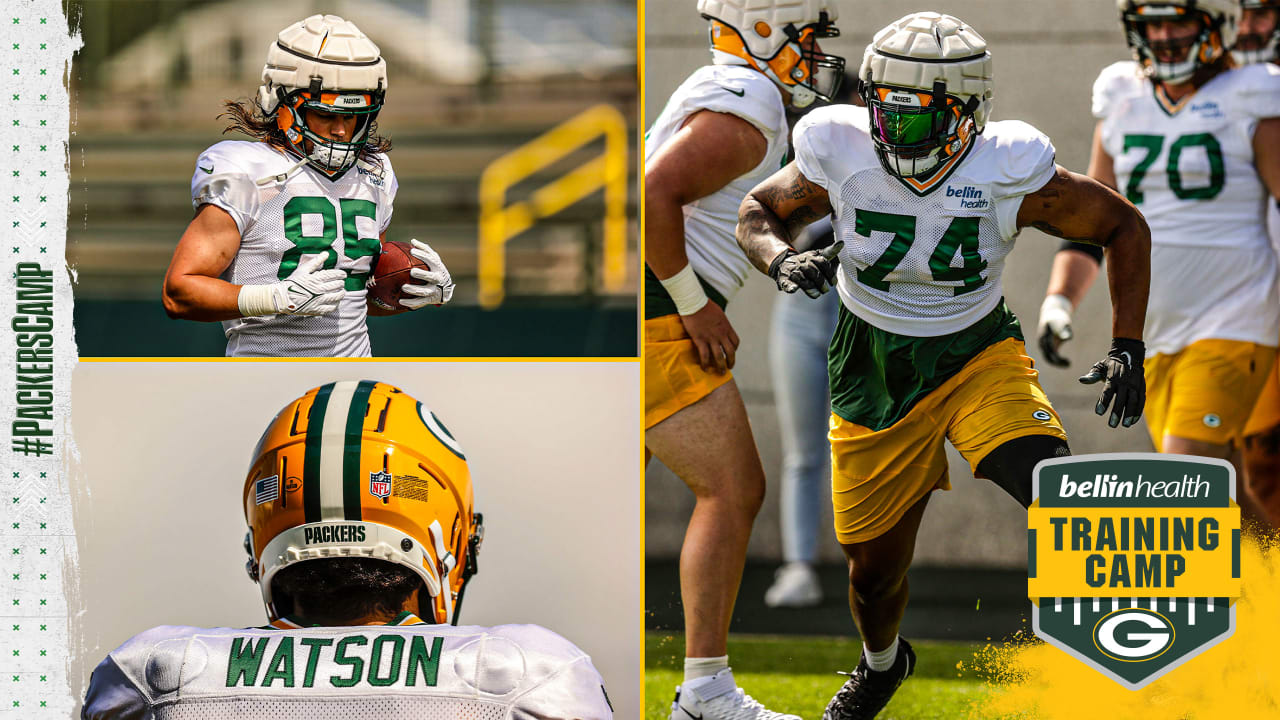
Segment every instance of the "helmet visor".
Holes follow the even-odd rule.
[[[909,146],[926,142],[932,137],[935,124],[934,113],[928,110],[922,112],[918,110],[892,110],[884,106],[876,106],[872,111],[876,117],[874,125],[877,138],[888,144],[898,146]]]
[[[871,131],[876,143],[903,157],[926,154],[938,148],[946,137],[953,131],[955,123],[949,122],[949,117],[959,121],[959,102],[953,97],[922,92],[918,89],[874,86],[866,98],[871,117]]]

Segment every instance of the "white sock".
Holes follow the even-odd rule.
[[[696,658],[686,657],[684,661],[684,682],[703,677],[709,677],[724,669],[728,668],[728,654],[719,657]]]
[[[899,646],[899,637],[895,636],[889,647],[884,650],[877,652],[870,651],[864,643],[863,648],[863,654],[867,661],[868,666],[872,671],[882,672],[890,669],[893,665],[896,658]]]

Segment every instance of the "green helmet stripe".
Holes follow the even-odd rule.
[[[320,476],[321,446],[323,425],[329,399],[334,387],[333,382],[320,387],[309,413],[304,451],[303,486],[305,522],[309,523],[321,521]]]
[[[362,521],[361,492],[362,482],[360,460],[361,462],[362,429],[368,409],[370,394],[376,382],[365,380],[359,382],[352,397],[346,418],[345,435],[343,450],[343,495],[344,519],[351,521]]]

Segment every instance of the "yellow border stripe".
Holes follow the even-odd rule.
[[[637,0],[637,42],[638,108],[639,114],[637,129],[640,148],[637,170],[640,174],[638,183],[639,201],[638,221],[639,233],[639,252],[642,270],[645,266],[645,188],[644,179],[645,155],[644,138],[646,126],[645,61],[645,0]],[[645,682],[646,663],[644,590],[646,584],[645,499],[646,495],[644,426],[643,417],[645,390],[645,380],[643,366],[640,373],[641,418],[638,426],[641,437],[641,464],[639,498],[640,561],[639,565],[641,598],[639,661],[640,681],[640,712],[643,716],[646,705]],[[645,353],[642,330],[645,314],[644,275],[641,271],[637,285],[638,305],[640,309],[637,319],[637,347],[642,360]]]

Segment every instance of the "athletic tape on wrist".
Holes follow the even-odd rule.
[[[690,264],[686,266],[675,275],[659,281],[671,297],[680,315],[691,315],[702,309],[709,300]]]
[[[276,308],[274,295],[275,285],[243,285],[239,292],[237,300],[238,309],[243,317],[248,317],[275,314],[280,311]]]

